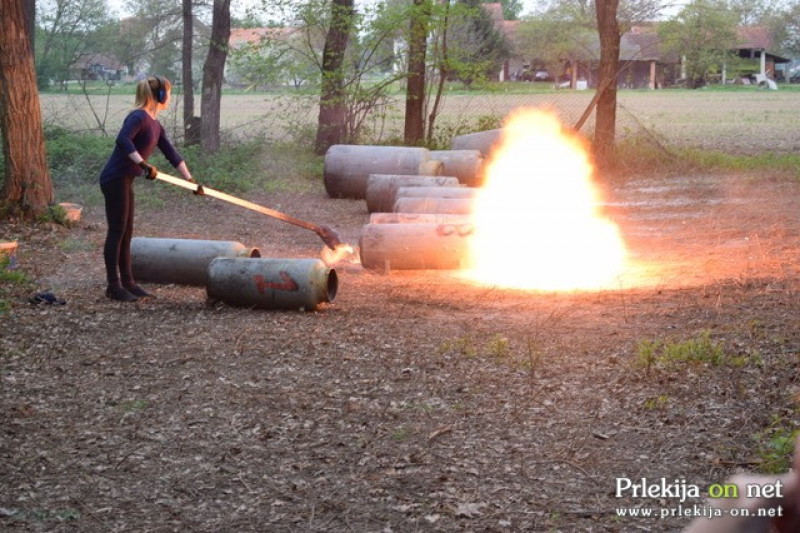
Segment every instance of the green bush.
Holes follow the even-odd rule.
[[[98,178],[114,147],[114,138],[75,133],[59,127],[48,127],[45,131],[47,156],[54,188],[59,201],[74,201],[85,205],[100,203],[102,198],[98,182]],[[177,146],[198,180],[213,187],[236,192],[246,192],[254,186],[253,178],[257,176],[259,143],[253,141],[223,147],[217,154],[207,154],[198,146]],[[157,149],[150,159],[162,172],[173,174],[177,173]]]

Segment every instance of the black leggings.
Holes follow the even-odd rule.
[[[108,231],[103,250],[108,284],[119,284],[121,279],[124,284],[134,283],[131,264],[130,244],[132,237],[134,222],[134,195],[133,184],[134,176],[115,179],[100,186],[105,198],[106,215],[108,226]]]

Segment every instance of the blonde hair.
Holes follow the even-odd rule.
[[[168,79],[161,77],[151,76],[142,80],[138,83],[136,88],[135,105],[136,108],[149,110],[154,112],[159,110],[162,104],[158,102],[156,95],[161,88],[168,94],[171,92],[171,83]]]

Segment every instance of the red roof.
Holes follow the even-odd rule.
[[[232,28],[230,33],[229,44],[231,47],[235,48],[244,44],[257,44],[263,40],[272,39],[282,39],[296,31],[292,28],[275,28],[271,27],[267,28],[261,28]]]
[[[746,49],[760,49],[767,50],[772,47],[772,41],[770,33],[767,27],[763,26],[746,26],[737,28],[737,33],[740,41],[739,46]]]

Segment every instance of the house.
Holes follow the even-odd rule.
[[[782,57],[770,51],[774,46],[771,35],[767,27],[763,26],[749,26],[738,28],[739,45],[737,50],[738,56],[745,61],[745,65],[740,70],[742,74],[758,74],[774,80],[777,76],[777,65],[791,63],[791,59]],[[722,79],[725,83],[726,74],[723,70]]]
[[[643,23],[633,27],[620,38],[620,73],[617,84],[621,88],[641,89],[646,88],[654,89],[671,85],[684,76],[681,69],[681,58],[676,54],[662,51],[656,23]],[[738,74],[752,75],[754,79],[777,79],[780,65],[789,65],[791,60],[772,52],[773,44],[767,27],[742,27],[738,29],[739,43],[734,52],[744,60],[744,66],[738,69]],[[530,54],[515,48],[515,35],[519,28],[520,21],[506,21],[503,17],[502,5],[497,2],[482,5],[490,14],[497,27],[501,29],[511,47],[511,58],[505,62],[500,72],[499,81],[524,79],[534,81],[539,73],[528,72],[531,66]],[[594,41],[584,45],[586,58],[582,61],[576,61],[572,64],[565,60],[563,72],[544,73],[543,79],[569,79],[569,86],[576,88],[580,79],[590,86],[596,86],[596,70],[600,55],[599,36]],[[727,73],[723,65],[721,82],[725,83]]]
[[[128,68],[113,56],[101,54],[86,54],[69,67],[69,79],[82,80],[94,80],[117,81],[128,75]]]

